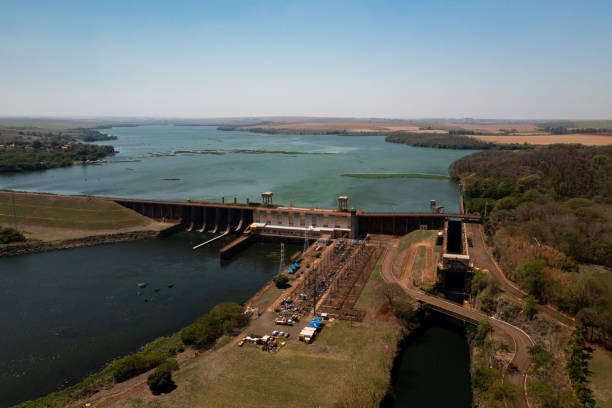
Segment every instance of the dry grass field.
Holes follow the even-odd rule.
[[[612,408],[612,370],[609,369],[612,367],[612,353],[603,349],[596,348],[593,354],[593,357],[589,364],[589,368],[592,372],[591,381],[591,388],[598,405],[596,406],[603,408]]]
[[[395,122],[377,121],[348,121],[344,122],[336,121],[328,122],[279,122],[262,125],[246,126],[243,128],[247,130],[252,127],[258,128],[281,129],[285,129],[295,131],[320,131],[324,132],[329,131],[364,132],[388,132],[401,131],[431,133],[444,133],[444,130],[419,130],[422,126],[412,123]]]
[[[529,133],[541,131],[536,124],[528,123],[518,123],[496,124],[470,124],[448,123],[443,123],[439,126],[450,129],[462,129],[481,132],[484,133],[501,134],[505,130],[509,130],[514,129],[520,133],[531,132]]]
[[[518,134],[514,135],[476,135],[471,137],[484,141],[502,144],[523,143],[543,145],[558,144],[580,144],[590,146],[600,146],[612,144],[612,134],[570,134],[550,135],[546,134],[536,135],[525,135]]]
[[[169,225],[156,222],[108,200],[93,197],[75,196],[62,196],[46,194],[27,193],[0,191],[0,225],[15,228],[24,232],[27,238],[48,241],[82,238],[88,236],[110,234],[125,232],[151,230],[162,230]]]

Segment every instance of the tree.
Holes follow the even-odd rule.
[[[0,244],[7,244],[15,242],[24,242],[27,240],[24,236],[20,231],[10,228],[4,228],[0,227]]]
[[[593,327],[598,325],[599,321],[599,313],[595,310],[591,308],[583,308],[576,314],[576,318],[579,323],[586,329],[591,328],[590,335],[590,339],[592,339],[593,331]]]
[[[533,366],[533,370],[537,373],[549,363],[553,360],[553,356],[548,352],[539,344],[535,344],[534,346],[529,347],[528,351],[530,356],[531,361]]]
[[[171,368],[165,364],[159,366],[154,372],[149,375],[147,379],[147,383],[151,391],[154,395],[158,395],[164,393],[171,392],[176,386],[172,378]]]
[[[273,279],[273,281],[277,287],[278,288],[286,288],[288,285],[289,279],[287,275],[281,274],[277,274]]]
[[[384,283],[379,286],[378,292],[388,306],[394,306],[395,299],[404,295],[404,292],[400,286],[396,283]]]
[[[533,295],[529,295],[524,299],[523,306],[523,311],[528,318],[531,319],[533,318],[537,311],[535,305],[536,305],[536,301]]]
[[[528,262],[524,264],[516,270],[516,275],[519,285],[529,293],[539,299],[543,298],[544,291],[547,284],[547,278],[543,268],[546,266],[546,261],[540,258],[539,260]]]
[[[483,345],[487,335],[491,332],[492,328],[491,324],[488,319],[484,319],[479,321],[477,325],[472,331],[472,338],[473,342],[477,345]]]

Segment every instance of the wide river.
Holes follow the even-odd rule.
[[[448,180],[416,179],[363,179],[343,177],[345,173],[415,173],[448,175],[448,164],[472,151],[420,148],[384,142],[384,136],[292,135],[271,135],[232,131],[219,131],[213,126],[167,126],[118,127],[102,131],[117,136],[118,140],[98,143],[112,145],[121,152],[102,165],[77,166],[40,172],[0,176],[0,188],[28,191],[183,201],[187,199],[218,201],[223,197],[230,200],[236,195],[243,203],[248,196],[252,201],[259,201],[261,192],[273,191],[275,202],[286,205],[311,206],[335,208],[337,195],[349,195],[351,207],[371,211],[429,211],[429,201],[434,199],[448,211],[458,211],[457,185]]]
[[[141,345],[159,336],[174,333],[221,301],[246,301],[278,271],[279,244],[255,244],[230,262],[220,262],[217,252],[224,242],[217,242],[196,252],[191,251],[191,245],[204,241],[205,234],[183,233],[169,238],[27,255],[0,259],[0,322],[3,334],[0,338],[0,408],[42,395],[75,382],[103,367],[108,361],[136,350]],[[384,137],[358,136],[267,135],[239,132],[223,132],[208,126],[168,126],[114,127],[103,132],[118,136],[118,140],[101,143],[111,144],[121,152],[100,165],[78,166],[35,173],[0,176],[0,187],[14,190],[182,201],[186,199],[220,201],[221,197],[257,200],[263,191],[273,191],[275,202],[289,205],[335,207],[337,195],[350,195],[350,207],[371,211],[429,211],[429,200],[434,199],[449,211],[458,211],[457,186],[449,180],[401,179],[363,179],[343,177],[343,173],[413,173],[447,175],[449,163],[472,152],[418,148],[384,142]],[[446,343],[428,342],[432,354]],[[149,282],[146,289],[137,288],[138,282]]]

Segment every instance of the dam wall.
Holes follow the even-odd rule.
[[[369,234],[404,235],[412,231],[422,229],[443,230],[446,222],[450,218],[460,219],[464,222],[480,222],[480,216],[472,214],[428,213],[370,213],[354,210],[340,210],[262,205],[258,203],[242,204],[233,204],[202,202],[176,202],[145,200],[108,198],[143,215],[159,221],[180,224],[184,229],[192,231],[227,232],[242,232],[251,224],[290,235],[303,236],[308,232],[311,236],[328,234],[345,236],[351,238],[362,238]]]

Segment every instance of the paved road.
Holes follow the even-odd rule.
[[[469,309],[462,306],[434,296],[429,295],[421,291],[409,286],[395,277],[392,270],[394,260],[397,254],[397,248],[387,242],[381,273],[385,281],[399,284],[407,294],[416,299],[445,310],[457,315],[473,321],[478,321],[489,317],[483,313],[473,309]],[[494,330],[500,330],[511,336],[514,342],[515,355],[504,375],[504,381],[516,385],[525,392],[526,378],[526,373],[530,363],[528,352],[528,347],[534,344],[530,337],[522,330],[503,321],[493,318],[489,319]],[[524,407],[528,407],[524,392],[522,397],[517,400],[517,406]]]

